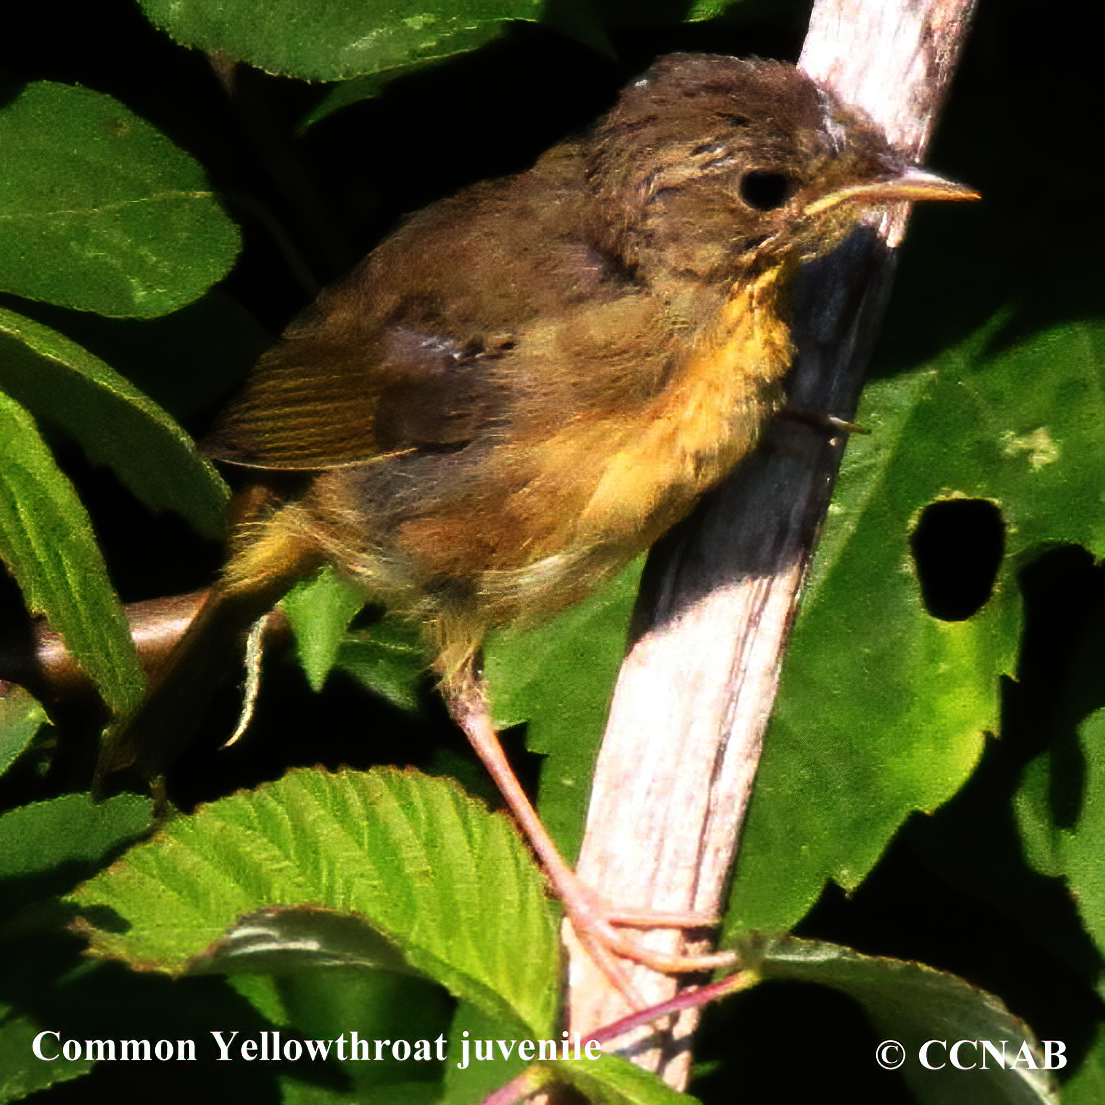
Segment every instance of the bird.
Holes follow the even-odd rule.
[[[587,597],[672,527],[755,447],[766,425],[785,405],[785,378],[793,357],[790,297],[800,267],[838,248],[871,208],[909,200],[971,200],[977,193],[902,160],[876,125],[789,63],[682,52],[659,58],[589,130],[561,141],[520,174],[472,185],[415,213],[292,322],[257,365],[201,446],[207,455],[242,472],[247,486],[235,496],[227,564],[193,623],[154,677],[144,702],[109,733],[97,777],[131,766],[150,776],[165,769],[191,734],[218,669],[234,661],[242,633],[298,582],[329,564],[374,602],[420,626],[449,707],[491,771],[588,949],[615,974],[618,956],[650,961],[614,926],[612,909],[579,882],[559,854],[507,764],[490,719],[479,671],[480,645],[495,627],[535,625]]]

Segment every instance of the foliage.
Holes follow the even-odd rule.
[[[796,4],[472,0],[443,6],[142,0],[73,11],[3,63],[11,83],[0,110],[0,552],[14,582],[7,601],[45,617],[87,671],[100,697],[90,716],[0,685],[0,1043],[0,1101],[150,1091],[133,1064],[35,1058],[33,1038],[196,1040],[202,1058],[153,1075],[162,1098],[473,1103],[525,1069],[518,1057],[457,1068],[459,1041],[559,1038],[556,914],[508,820],[460,788],[487,795],[487,784],[441,721],[416,634],[369,611],[332,575],[304,583],[286,600],[301,669],[270,659],[254,732],[228,753],[213,750],[233,727],[234,694],[215,704],[203,740],[167,778],[167,809],[131,793],[92,803],[80,736],[134,704],[144,685],[120,601],[205,584],[228,490],[192,443],[272,333],[409,211],[469,181],[523,168],[542,148],[595,115],[656,53],[685,48],[784,56],[800,39],[806,9]],[[1069,57],[1078,37],[1025,18],[1016,4],[983,14],[932,161],[985,194],[982,206],[916,215],[886,331],[858,419],[872,434],[852,441],[787,663],[747,826],[724,933],[762,983],[706,1017],[694,1091],[703,1101],[814,1096],[832,1068],[855,1100],[1095,1103],[1105,1085],[1103,713],[1105,499],[1101,493],[1105,353],[1096,226],[1074,160],[1010,167],[1024,134],[1048,135],[1050,150],[1078,149],[1093,66]],[[579,844],[590,772],[641,566],[635,565],[605,593],[531,634],[501,634],[487,650],[498,721],[521,731],[539,762],[541,812],[569,853]],[[1062,1084],[1026,1063],[1004,1072],[879,1071],[873,1049],[892,1036],[914,1051],[927,1038],[1065,1043]],[[599,1103],[686,1102],[635,1067],[610,1058],[548,1070]],[[325,1060],[220,1064],[212,1031],[242,1041],[333,1044]],[[426,1042],[426,1058],[351,1059],[353,1028],[363,1039]],[[1016,112],[1001,91],[1017,81]],[[815,1041],[797,1063],[794,1040]]]

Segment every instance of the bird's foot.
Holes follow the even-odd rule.
[[[666,975],[699,973],[733,965],[736,956],[729,952],[688,955],[659,951],[626,934],[624,929],[702,929],[716,926],[717,918],[694,913],[659,913],[647,911],[621,911],[610,908],[566,863],[508,763],[487,707],[482,682],[468,664],[447,680],[446,697],[450,711],[493,778],[517,822],[540,861],[578,939],[596,964],[635,1009],[644,1007],[629,980],[624,961],[634,962]]]

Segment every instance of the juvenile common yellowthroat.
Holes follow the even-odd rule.
[[[362,586],[367,597],[419,622],[436,654],[435,665],[456,712],[501,785],[563,897],[578,891],[517,784],[504,779],[501,752],[479,706],[473,659],[490,628],[509,622],[535,622],[585,597],[684,516],[755,444],[764,424],[784,403],[783,381],[792,358],[787,291],[800,266],[841,244],[869,206],[912,200],[976,198],[974,192],[902,162],[877,128],[787,63],[679,53],[660,59],[587,134],[559,143],[525,173],[472,186],[417,213],[296,320],[262,360],[203,446],[212,458],[256,471],[256,484],[238,496],[229,562],[196,620],[154,679],[145,703],[108,739],[101,774],[131,765],[154,775],[177,755],[217,669],[233,659],[243,629],[265,613],[294,583],[328,562]],[[566,902],[580,929],[594,921],[588,902]]]

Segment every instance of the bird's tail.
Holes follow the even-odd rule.
[[[153,674],[146,695],[134,711],[107,729],[97,764],[94,789],[102,794],[108,777],[127,768],[150,780],[163,772],[179,756],[198,729],[214,693],[225,675],[241,662],[244,637],[252,625],[267,614],[295,583],[311,574],[322,563],[322,554],[298,524],[297,505],[281,507],[264,520],[251,520],[238,527],[233,544],[235,549],[220,580],[215,584],[184,634]]]

